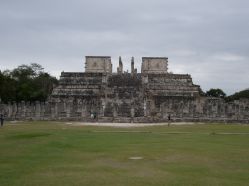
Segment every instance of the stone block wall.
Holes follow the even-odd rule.
[[[143,107],[142,100],[138,100],[138,103],[132,105],[129,101],[125,100],[121,102],[114,100],[108,100],[103,108],[104,100],[92,99],[72,98],[61,100],[58,102],[24,102],[18,103],[0,104],[0,113],[4,113],[6,120],[50,120],[93,121],[99,120],[105,122],[161,122],[166,121],[169,114],[174,121],[205,121],[212,122],[216,121],[221,122],[232,122],[249,123],[249,100],[247,99],[237,100],[233,102],[226,102],[222,99],[202,97],[198,99],[166,98],[168,99],[157,98],[154,107],[150,106]],[[97,117],[96,119],[91,119],[91,113],[96,113]],[[156,114],[151,114],[156,110]]]

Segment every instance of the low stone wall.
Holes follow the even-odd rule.
[[[5,119],[10,120],[51,120],[53,117],[52,110],[54,109],[50,103],[46,102],[38,102],[40,101],[32,102],[27,102],[21,101],[23,102],[17,103],[0,104],[0,113],[4,114],[5,118]]]
[[[249,99],[237,100],[233,102],[226,102],[222,99],[202,97],[198,99],[190,100],[183,102],[181,99],[177,100],[160,100],[160,104],[156,105],[158,107],[156,113],[152,114],[148,107],[144,113],[148,115],[136,117],[135,115],[128,117],[123,117],[116,114],[112,107],[109,112],[114,112],[114,114],[109,117],[105,116],[101,104],[92,102],[77,102],[77,101],[68,99],[67,101],[55,103],[45,102],[32,102],[10,103],[6,104],[0,103],[0,113],[4,114],[6,120],[53,120],[76,121],[88,121],[93,122],[97,121],[102,122],[132,122],[136,123],[157,122],[167,122],[170,114],[172,121],[185,122],[183,121],[194,122],[218,122],[249,123]],[[97,110],[95,119],[91,118],[91,114],[89,111],[90,103],[96,106],[95,110]]]

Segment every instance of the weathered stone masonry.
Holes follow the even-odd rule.
[[[168,67],[168,58],[160,58],[146,57],[142,58],[142,66],[141,73],[137,73],[137,69],[134,68],[134,57],[131,61],[131,73],[123,72],[123,66],[121,57],[119,60],[119,66],[116,73],[112,73],[111,57],[107,56],[86,56],[86,71],[81,73],[62,72],[58,86],[53,91],[47,102],[43,103],[38,102],[32,103],[9,103],[8,105],[0,104],[0,111],[5,113],[8,119],[54,120],[98,121],[107,122],[158,122],[167,121],[169,114],[174,121],[214,121],[237,122],[249,123],[249,100],[247,99],[226,103],[223,99],[219,98],[204,97],[200,95],[200,87],[193,84],[191,76],[187,74],[172,74],[167,72]],[[93,113],[97,118],[92,119]]]

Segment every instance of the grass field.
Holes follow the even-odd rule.
[[[16,124],[7,124],[2,128],[0,128],[0,185],[23,185],[27,186],[44,185],[90,185],[113,186],[128,185],[135,186],[154,185],[158,186],[163,185],[208,185],[212,186],[219,185],[249,185],[249,126],[245,125],[227,125],[223,124],[201,125],[162,126],[131,128],[122,128],[75,126],[52,122],[24,122]],[[135,159],[139,156],[141,159]]]

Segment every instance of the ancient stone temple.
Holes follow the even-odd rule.
[[[85,63],[85,72],[62,72],[60,78],[58,86],[54,88],[52,93],[47,102],[43,103],[38,102],[32,103],[9,103],[8,105],[0,104],[0,110],[6,113],[7,118],[12,119],[52,120],[98,121],[101,122],[160,122],[167,121],[169,114],[173,121],[214,121],[237,122],[249,123],[249,99],[226,102],[222,99],[202,96],[200,86],[194,85],[191,76],[187,74],[173,74],[168,72],[168,58],[164,57],[142,57],[141,73],[138,73],[135,67],[135,61],[132,56],[130,63],[131,67],[130,73],[124,71],[121,56],[119,59],[119,64],[116,72],[112,73],[112,62],[110,56],[86,56]]]
[[[168,73],[168,58],[162,57],[143,57],[142,62],[141,73],[138,73],[134,66],[134,58],[131,59],[131,69],[130,73],[123,71],[123,63],[121,57],[119,59],[119,65],[117,69],[117,73],[112,73],[112,68],[111,57],[107,56],[86,56],[85,72],[78,73],[66,72],[62,72],[60,77],[59,86],[54,89],[49,101],[56,109],[53,116],[58,119],[62,119],[69,118],[77,120],[89,120],[93,116],[100,121],[133,122],[166,121],[169,115],[172,119],[179,120],[205,120],[214,119],[218,120],[235,119],[248,119],[248,100],[241,105],[240,102],[238,106],[241,112],[243,109],[243,114],[238,115],[234,105],[229,106],[225,104],[224,100],[215,98],[208,98],[200,96],[200,87],[193,84],[191,76],[187,74],[176,74]]]

